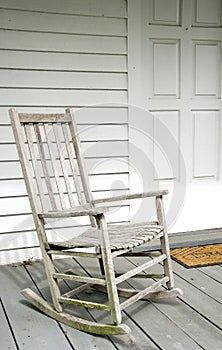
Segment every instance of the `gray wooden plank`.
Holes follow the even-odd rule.
[[[124,317],[124,322],[126,323],[131,327],[132,323],[128,324],[129,320],[129,317],[134,323],[134,329],[136,325],[142,329],[143,331],[155,345],[160,349],[168,350],[177,349],[183,349],[196,350],[202,348],[186,334],[177,324],[170,320],[167,314],[165,314],[156,307],[156,305],[149,302],[139,301],[130,307],[123,311]],[[122,258],[118,258],[115,265],[118,272],[121,272],[130,266],[126,259]],[[78,258],[78,262],[84,262],[84,267],[89,271],[93,271],[95,268],[95,263],[87,261],[87,259]],[[133,286],[138,287],[138,279]],[[172,300],[167,304],[170,309]],[[132,333],[134,337],[134,331]]]
[[[222,348],[222,332],[218,328],[213,325],[206,319],[197,312],[196,312],[185,303],[177,299],[168,302],[167,300],[156,302],[154,303],[155,307],[159,310],[164,314],[190,337],[195,342],[204,349],[218,349],[218,350]],[[144,280],[140,280],[139,283],[143,287],[145,283]],[[135,261],[138,261],[138,258],[135,258]]]
[[[190,336],[178,323],[176,318],[172,317],[171,312],[175,315],[180,312],[179,307],[180,303],[178,298],[152,302],[144,302],[142,301],[138,302],[138,308],[136,303],[126,310],[141,326],[145,331],[149,333],[161,349],[167,350],[168,349],[202,349],[202,347],[193,339]],[[130,265],[130,259],[118,258],[119,261],[117,266],[118,272],[122,272],[124,269],[133,268]],[[147,285],[144,279],[134,279],[130,284],[135,288],[144,288],[144,285]],[[141,258],[136,257],[131,260],[137,265],[141,263]],[[155,272],[154,271],[158,273],[160,269],[155,269],[149,273]],[[165,305],[166,310],[165,311],[159,305]],[[150,315],[150,322],[147,321]]]
[[[132,336],[131,341],[128,336],[111,336],[110,338],[118,349],[121,350],[127,349],[138,350],[146,349],[147,350],[154,350],[158,349],[158,348],[147,335],[143,330],[138,327],[134,321],[123,313],[123,323],[127,324],[131,328]],[[79,258],[77,259],[80,263],[84,263],[84,267],[90,274],[94,273],[94,274],[98,273],[98,269],[99,267],[96,259]],[[110,318],[106,314],[94,309],[95,310],[90,310],[90,314],[97,320],[101,322],[110,322]],[[92,292],[91,297],[92,297],[92,301],[100,303],[106,301],[106,294],[97,292]],[[67,259],[57,260],[56,264],[59,270],[66,270],[70,268],[69,260]],[[76,273],[84,273],[83,269],[77,263],[74,267]],[[70,286],[73,285],[69,281]]]
[[[208,276],[203,274],[201,271],[196,268],[192,268],[188,269],[179,264],[173,261],[174,270],[178,276],[179,275],[181,279],[186,280],[188,286],[193,287],[196,293],[195,294],[200,296],[202,300],[206,300],[211,306],[211,312],[214,313],[214,322],[219,322],[220,327],[222,327],[222,296],[221,289],[222,291],[221,283],[217,281],[212,279]],[[205,314],[210,316],[209,313]]]
[[[222,305],[213,299],[209,296],[205,294],[199,289],[189,283],[189,276],[186,280],[178,275],[175,278],[176,285],[180,287],[183,290],[184,294],[181,298],[183,301],[190,305],[193,309],[219,328],[222,329]]]
[[[203,348],[200,346],[187,335],[186,332],[173,322],[153,304],[147,302],[139,301],[138,304],[135,304],[128,308],[126,311],[144,330],[147,334],[149,334],[153,340],[160,348],[165,350],[180,349],[195,350]],[[172,307],[171,306],[169,301],[168,307]]]
[[[159,346],[157,347],[165,350],[174,348],[177,349],[213,349],[217,350],[221,349],[221,343],[222,339],[221,332],[206,319],[199,314],[198,309],[195,302],[191,303],[191,309],[188,303],[195,291],[195,287],[191,285],[189,281],[190,271],[185,269],[187,276],[184,275],[179,286],[181,287],[188,286],[184,290],[185,294],[180,301],[165,301],[152,303],[143,302],[139,302],[125,311],[133,320],[126,319],[124,315],[124,322],[132,322],[127,324],[131,327],[131,323],[135,322],[144,330],[137,330],[136,337],[133,328],[133,336],[135,336],[135,342],[119,337],[112,337],[112,341],[118,349],[158,349],[155,345],[149,345],[148,341],[144,341],[144,336],[146,332]],[[7,301],[6,308],[11,320],[16,319],[12,324],[17,340],[17,331],[19,327],[14,325],[15,322],[20,323],[20,330],[23,335],[18,337],[22,340],[27,340],[24,335],[26,333],[21,328],[21,320],[25,329],[28,323],[24,323],[24,318],[33,320],[33,313],[38,315],[50,322],[54,321],[32,309],[30,310],[26,305],[19,303],[20,299],[19,290],[32,284],[31,280],[21,271],[22,267],[1,267],[0,274],[4,279],[0,289],[1,293]],[[35,263],[31,266],[28,266],[29,270],[34,269],[33,275],[43,291],[47,290],[46,281],[41,267],[39,263]],[[58,260],[58,265],[60,268],[69,267],[67,260]],[[88,340],[86,349],[93,348],[99,345],[92,341],[91,344]],[[83,349],[80,336],[76,341],[77,349]],[[184,334],[191,338],[193,343],[184,342]],[[93,271],[95,267],[90,263],[88,267],[85,263],[87,269]],[[56,336],[50,327],[46,334],[53,334],[53,339]],[[37,349],[37,342],[33,341],[32,335],[32,348]],[[25,316],[21,310],[21,306],[29,311]],[[74,345],[70,335],[70,329],[68,329],[67,335]],[[95,293],[96,298],[100,298],[101,302],[101,293]],[[119,259],[119,269],[124,267]],[[16,302],[20,307],[19,311],[15,306]],[[153,315],[149,323],[149,315]],[[32,326],[35,327],[36,322],[32,322]],[[106,344],[99,349],[105,349]],[[76,332],[85,336],[85,334],[77,331]],[[13,301],[11,306],[8,310],[9,304]],[[98,317],[96,312],[92,315]],[[42,324],[41,326],[41,338],[42,336]],[[35,269],[36,264],[40,267]],[[0,344],[2,344],[2,337],[1,337]],[[178,274],[176,266],[174,268]],[[202,293],[201,288],[198,293]],[[180,280],[178,275],[176,279]],[[14,288],[8,289],[9,286]],[[196,313],[193,308],[197,309]],[[186,301],[183,304],[182,300]],[[207,306],[209,309],[210,303]],[[30,341],[27,347],[30,346]],[[98,337],[91,337],[94,339]],[[12,296],[8,295],[12,293]]]
[[[58,350],[62,349],[67,350],[71,349],[67,338],[60,328],[58,324],[55,320],[46,317],[35,309],[25,303],[23,298],[20,293],[20,290],[26,287],[34,288],[33,282],[25,271],[24,266],[11,267],[13,266],[2,266],[0,269],[0,279],[1,277],[0,292],[1,298],[4,304],[6,312],[10,320],[14,335],[19,348],[29,350],[31,349],[36,350],[44,348]]]
[[[110,342],[109,338],[105,336],[101,336],[97,337],[93,335],[82,332],[68,326],[62,325],[63,328],[73,345],[75,349],[87,350],[97,348],[95,349],[101,350],[105,349],[108,350],[112,350],[116,347]],[[31,273],[32,277],[37,284],[43,295],[47,300],[51,300],[49,289],[47,283],[46,277],[44,271],[42,262],[37,262],[37,263],[27,266],[29,273]],[[84,308],[78,308],[79,312],[79,317],[90,319],[90,316]],[[69,305],[66,306],[66,311],[70,309]],[[63,287],[65,293],[65,287],[64,283],[62,281]],[[45,316],[46,320],[49,317]],[[66,287],[66,290],[68,290],[68,287]],[[77,313],[74,311],[75,315]],[[73,311],[73,306],[72,309]]]
[[[3,304],[0,298],[0,325],[1,323],[0,332],[0,348],[3,349],[7,349],[16,350],[16,346],[14,341],[13,338],[5,313],[3,309]]]
[[[213,266],[208,266],[200,268],[197,269],[200,271],[211,278],[219,282],[220,283],[222,283],[222,266],[220,265],[217,265]]]
[[[183,232],[173,233],[169,234],[169,237],[171,248],[178,247],[187,247],[197,245],[202,245],[214,243],[221,243],[222,241],[222,232],[221,228],[216,228],[214,229],[199,230],[193,231]]]
[[[181,302],[173,303],[168,304],[164,302],[162,303],[155,303],[156,307],[162,312],[171,320],[191,338],[195,342],[203,349],[211,349],[220,350],[222,347],[222,334],[220,330],[214,326],[209,323],[206,319],[195,312],[185,304]]]

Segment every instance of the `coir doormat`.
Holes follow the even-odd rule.
[[[211,244],[209,245],[197,246],[178,248],[171,249],[171,258],[188,268],[205,266],[218,264],[222,263],[222,244]]]

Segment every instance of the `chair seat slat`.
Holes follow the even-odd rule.
[[[119,250],[133,248],[152,240],[162,235],[163,227],[158,225],[150,225],[146,223],[141,224],[134,224],[132,229],[130,224],[122,225],[108,225],[108,230],[109,236],[110,246],[112,250]],[[90,228],[84,232],[81,236],[68,240],[62,242],[54,243],[51,242],[51,245],[60,247],[66,249],[71,249],[77,247],[81,247],[88,246],[96,247],[100,249],[99,233],[97,228]]]

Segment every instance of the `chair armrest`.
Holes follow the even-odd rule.
[[[79,206],[73,209],[67,209],[55,211],[52,211],[38,214],[39,218],[65,218],[70,217],[85,216],[89,215],[87,216],[102,214],[107,211],[108,211],[109,208],[105,207],[101,208],[92,208],[85,206]]]
[[[127,200],[134,199],[149,197],[156,197],[168,194],[168,190],[160,190],[158,191],[153,191],[141,193],[129,194],[117,196],[105,198],[97,199],[92,200],[93,204],[110,202],[117,201]]]

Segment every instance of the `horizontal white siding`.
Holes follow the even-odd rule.
[[[61,14],[53,14],[38,12],[37,13],[30,11],[1,9],[0,16],[1,28],[35,32],[63,33],[74,34],[82,34],[110,36],[126,36],[126,23],[120,18],[94,17],[82,16],[72,14],[65,15]]]
[[[52,89],[63,89],[61,88],[70,89],[102,89],[109,90],[107,89],[118,90],[125,90],[127,83],[126,74],[116,73],[80,72],[49,71],[49,72],[42,71],[18,70],[11,70],[5,69],[0,71],[0,79],[2,87],[11,88],[21,88],[21,80],[23,83],[25,88]]]
[[[19,7],[18,4],[18,0],[0,0],[0,7],[6,9],[12,9],[29,11],[33,12],[38,11],[48,13],[56,14],[57,13],[71,15],[71,14],[82,15],[112,17],[126,18],[126,14],[127,12],[126,8],[126,4],[124,0],[66,0],[61,1],[31,0],[19,0]]]
[[[125,54],[109,55],[104,54],[74,53],[52,52],[39,52],[16,50],[16,57],[14,50],[8,50],[0,49],[0,62],[1,68],[6,68],[19,70],[46,71],[78,72],[98,72],[96,73],[105,72],[121,72],[127,72],[126,58]]]
[[[94,196],[97,198],[114,193],[118,194],[128,190],[128,113],[127,109],[128,95],[127,66],[127,21],[126,0],[81,0],[65,0],[61,2],[24,0],[20,1],[9,0],[5,1],[0,0],[0,209],[0,264],[18,262],[29,259],[39,258],[39,249],[29,203],[7,110],[13,106],[21,112],[63,112],[66,107],[73,106],[76,110],[76,118],[78,123]],[[66,230],[68,236],[72,234],[75,227],[81,224],[81,220],[54,223],[54,230],[60,239]],[[124,221],[129,219],[129,205],[121,205],[120,209],[113,207],[108,217],[109,222]]]
[[[79,52],[84,53],[93,53],[122,54],[126,54],[126,40],[122,37],[91,35],[85,35],[75,34],[71,35],[67,34],[55,33],[26,31],[6,30],[2,29],[0,33],[0,46],[5,49],[11,49],[12,46],[14,50],[42,51],[75,53]]]

